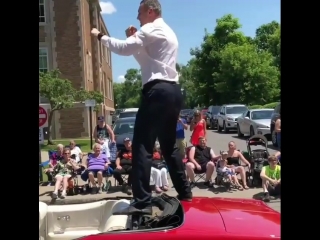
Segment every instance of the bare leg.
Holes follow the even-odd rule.
[[[100,172],[97,172],[97,176],[98,186],[98,193],[101,194],[102,193],[102,189],[103,175],[102,171],[98,171]]]
[[[63,179],[63,184],[62,182],[63,188],[61,195],[61,198],[65,198],[66,194],[66,191],[69,183],[68,182],[68,178],[69,180],[70,176],[64,176]]]
[[[96,187],[96,184],[93,173],[91,172],[89,172],[88,177],[89,177],[89,181],[90,181],[92,187]]]
[[[189,162],[186,164],[186,169],[187,175],[190,180],[190,182],[194,182],[195,180],[195,176],[194,171],[195,167],[193,163]]]
[[[237,167],[235,171],[241,174],[240,175],[240,176],[243,183],[243,187],[246,189],[250,188],[247,186],[246,180],[246,176],[244,168],[241,166],[239,167]]]
[[[215,167],[213,162],[208,162],[206,166],[207,168],[206,172],[206,176],[205,180],[206,182],[211,181],[212,181],[212,176],[214,171],[214,167]]]
[[[58,191],[60,187],[63,177],[61,175],[57,175],[56,177],[56,181],[54,189],[52,196],[53,199],[56,199],[57,197]]]

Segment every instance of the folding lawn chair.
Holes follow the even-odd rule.
[[[206,173],[201,173],[197,172],[197,170],[194,171],[195,175],[195,183],[199,182],[201,180],[205,181],[205,179]],[[183,159],[183,161],[185,164],[189,161],[189,155],[190,151],[193,146],[188,146],[190,147],[187,147],[185,151],[186,151],[186,157],[187,158]]]

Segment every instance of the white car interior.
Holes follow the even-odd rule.
[[[67,240],[74,239],[89,235],[118,230],[127,230],[128,215],[111,215],[115,212],[117,212],[129,206],[129,200],[123,199],[120,200],[104,200],[96,202],[70,205],[48,205],[42,202],[39,202],[39,240]]]

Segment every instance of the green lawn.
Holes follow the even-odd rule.
[[[55,150],[57,144],[63,144],[65,146],[69,146],[69,141],[71,140],[54,140],[55,145],[47,145],[47,141],[45,141],[45,144],[41,145],[41,150],[46,151],[51,150]],[[89,152],[91,151],[90,140],[91,139],[86,140],[82,139],[77,140],[75,139],[76,144],[81,148],[82,152]]]

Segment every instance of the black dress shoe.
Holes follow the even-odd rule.
[[[114,212],[113,215],[152,215],[152,207],[150,206],[144,207],[146,208],[139,209],[133,206],[130,206],[118,212]]]
[[[193,197],[192,193],[187,193],[189,194],[181,195],[182,196],[178,195],[177,198],[181,201],[186,201],[191,202],[192,201],[192,197]]]

